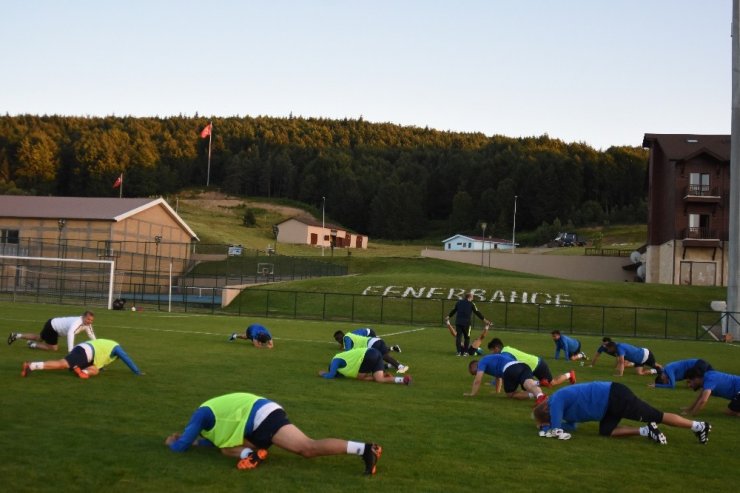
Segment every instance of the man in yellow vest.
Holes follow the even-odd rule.
[[[335,355],[331,361],[329,366],[328,371],[320,371],[319,375],[327,379],[331,379],[339,377],[355,378],[359,380],[372,381],[380,383],[393,383],[409,385],[411,381],[410,375],[400,376],[393,376],[384,374],[384,363],[382,354],[377,349],[373,348],[361,347],[341,352]]]
[[[248,393],[233,393],[213,398],[205,402],[193,413],[187,426],[182,434],[175,433],[167,437],[165,443],[172,451],[183,452],[193,446],[214,446],[219,448],[224,455],[238,459],[237,468],[243,470],[256,468],[268,456],[267,449],[273,444],[280,448],[307,458],[345,454],[362,456],[365,466],[365,474],[371,475],[376,473],[377,462],[382,453],[382,448],[379,444],[348,441],[334,438],[311,439],[289,421],[285,412],[280,405],[263,397]]]
[[[21,376],[25,377],[34,371],[45,370],[73,370],[81,379],[86,379],[92,376],[98,375],[99,371],[119,358],[137,375],[143,374],[123,349],[116,341],[105,339],[94,339],[76,345],[64,359],[57,360],[30,362],[23,362]]]
[[[389,364],[385,366],[395,368],[397,372],[402,374],[408,372],[409,366],[402,364],[390,355],[390,351],[401,352],[400,346],[396,345],[389,347],[382,338],[378,337],[374,330],[370,328],[363,328],[352,331],[346,334],[340,330],[336,331],[333,336],[343,350],[349,350],[355,348],[360,348],[371,347],[376,349],[381,352],[384,361]]]

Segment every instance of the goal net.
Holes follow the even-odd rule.
[[[64,258],[32,257],[0,255],[0,298],[8,297],[15,301],[31,300],[63,303],[104,304],[111,310],[113,298],[115,277],[115,260],[91,260]]]

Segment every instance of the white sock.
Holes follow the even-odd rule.
[[[29,365],[29,369],[33,371],[34,370],[43,370],[44,368],[44,363],[43,361],[41,362],[31,362]]]
[[[694,432],[699,432],[704,430],[705,426],[703,422],[693,421],[692,423],[691,430]]]
[[[347,443],[347,454],[354,455],[363,455],[365,450],[365,443],[349,441]]]
[[[29,342],[28,345],[29,348],[35,349],[37,347],[37,343],[35,342]]]
[[[240,459],[245,459],[254,451],[250,448],[245,448],[241,451],[240,455]]]
[[[395,377],[394,380],[394,382],[398,384],[402,384],[404,381],[404,377]]]
[[[640,434],[640,436],[644,436],[642,437],[648,436],[648,427],[646,426],[644,426],[639,428]]]
[[[529,400],[530,399],[534,399],[534,397],[535,397],[533,393],[529,392],[531,393],[528,393]]]
[[[536,393],[536,398],[538,398],[543,395],[545,395],[541,392],[537,394]]]
[[[657,374],[657,370],[655,369],[650,369],[649,374]]]

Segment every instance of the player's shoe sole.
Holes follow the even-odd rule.
[[[397,373],[402,374],[406,373],[409,369],[409,366],[404,365],[400,365],[396,371]]]
[[[658,428],[656,423],[652,422],[647,424],[648,432],[648,438],[657,443],[663,445],[667,445],[667,440],[665,436]]]
[[[8,337],[7,342],[8,345],[11,345],[16,339],[16,334],[11,332]]]
[[[259,449],[255,452],[251,452],[247,458],[240,460],[237,464],[237,468],[241,470],[247,470],[256,468],[262,462],[267,458],[268,454],[267,450],[263,449]]]
[[[382,447],[377,444],[369,444],[369,449],[366,445],[366,449],[363,455],[363,460],[365,463],[365,475],[374,475],[377,470],[377,463],[382,454]]]
[[[89,374],[88,374],[78,367],[76,365],[73,369],[73,370],[79,378],[84,379],[89,379]]]
[[[28,362],[23,362],[22,366],[21,377],[26,377],[30,372],[30,366]]]
[[[709,435],[712,429],[712,427],[710,423],[706,422],[704,422],[704,428],[703,430],[698,432],[694,432],[695,436],[700,440],[698,441],[702,444],[706,444],[707,443],[709,439]]]

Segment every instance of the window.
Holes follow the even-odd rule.
[[[689,194],[698,196],[709,195],[709,173],[690,173],[689,182]]]
[[[5,244],[19,244],[19,230],[4,229],[0,229],[0,243]]]
[[[689,226],[688,237],[701,239],[702,238],[709,238],[709,215],[701,214],[689,214]]]

